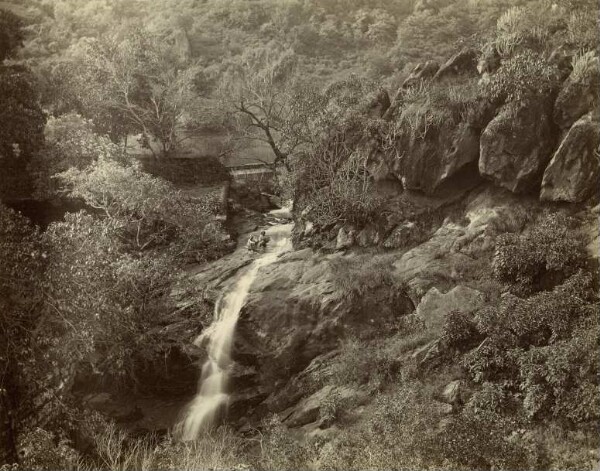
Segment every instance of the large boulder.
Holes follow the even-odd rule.
[[[600,162],[598,156],[600,140],[600,122],[592,119],[591,113],[577,121],[570,129],[544,172],[540,197],[544,201],[564,201],[573,203],[582,202],[598,190],[600,170]]]
[[[237,363],[256,368],[256,375],[248,381],[251,391],[239,391],[246,402],[250,398],[255,401],[284,386],[290,377],[306,368],[314,358],[337,348],[339,340],[349,335],[360,337],[375,335],[400,317],[413,311],[414,304],[400,286],[384,286],[374,289],[360,297],[350,296],[341,289],[336,281],[334,260],[344,257],[339,253],[329,255],[315,254],[310,248],[282,255],[276,262],[263,268],[253,284],[237,325],[233,356]]]
[[[478,56],[476,51],[472,49],[463,49],[463,50],[454,55],[445,63],[438,70],[434,77],[435,82],[463,75],[476,75],[477,73]]]
[[[580,67],[573,71],[562,87],[556,100],[554,107],[554,121],[559,125],[561,129],[567,129],[575,123],[579,118],[593,110],[598,106],[600,95],[600,66],[598,57],[588,54],[578,59]],[[585,61],[588,61],[586,66],[580,65]]]
[[[421,138],[417,138],[411,134],[410,130],[405,130],[399,137],[395,147],[402,152],[395,152],[386,156],[388,167],[392,168],[392,172],[401,182],[404,189],[421,191],[428,194],[434,193],[442,183],[446,182],[470,164],[475,164],[479,157],[479,136],[477,130],[465,123],[454,124],[446,123],[439,128],[429,130],[426,135]]]
[[[538,187],[541,181],[542,174],[551,157],[554,142],[550,111],[547,101],[543,100],[537,100],[518,104],[511,103],[501,108],[500,112],[487,126],[481,136],[480,145],[479,171],[481,175],[490,179],[498,185],[516,193],[530,192]]]

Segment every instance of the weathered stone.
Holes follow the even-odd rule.
[[[441,395],[444,402],[450,405],[458,404],[462,402],[462,382],[459,380],[454,380],[446,385]]]
[[[600,66],[598,57],[594,57],[589,66],[586,70],[583,75],[572,73],[563,85],[556,100],[554,107],[554,121],[563,129],[567,129],[573,125],[579,118],[593,110],[597,107],[600,100]]]
[[[415,223],[410,221],[406,221],[396,227],[386,239],[382,245],[386,248],[400,248],[405,247],[418,240],[418,236],[421,231]]]
[[[430,60],[424,63],[420,63],[415,67],[411,73],[405,80],[402,85],[402,88],[406,89],[416,85],[422,81],[427,80],[433,78],[440,67],[439,63],[436,61]]]
[[[446,293],[442,293],[436,288],[431,288],[423,298],[417,307],[416,314],[424,320],[428,328],[441,333],[445,322],[446,316],[452,311],[458,310],[467,313],[473,312],[481,307],[484,302],[483,294],[479,291],[463,286],[458,286]]]
[[[296,405],[281,414],[283,418],[283,422],[290,427],[299,427],[314,422],[320,421],[320,412],[330,398],[335,397],[335,401],[347,401],[352,400],[359,401],[364,398],[364,394],[357,390],[347,387],[336,387],[328,385],[318,391],[303,399]]]
[[[470,49],[463,49],[463,50],[454,55],[445,63],[438,70],[433,79],[435,81],[439,81],[462,75],[477,75],[477,51]]]
[[[307,249],[282,255],[276,262],[263,268],[250,289],[246,304],[242,310],[237,326],[233,357],[242,364],[257,367],[256,383],[264,386],[272,392],[279,388],[283,388],[291,376],[303,370],[315,357],[336,349],[340,338],[349,335],[361,337],[373,334],[400,317],[414,310],[414,304],[400,286],[384,286],[371,290],[362,297],[350,297],[341,292],[335,280],[336,258],[349,258],[339,253],[325,256]]]
[[[396,149],[402,149],[402,153],[394,153],[385,157],[389,159],[388,166],[402,183],[403,189],[423,191],[428,194],[434,193],[445,182],[449,180],[470,164],[475,164],[479,157],[479,136],[477,130],[465,123],[460,123],[456,125],[452,123],[445,123],[440,128],[432,129],[421,139],[414,139],[408,130],[399,135],[396,145]]]
[[[371,226],[367,226],[367,227],[359,232],[356,238],[356,242],[360,247],[364,247],[375,246],[380,242],[380,238],[379,233],[375,227]]]
[[[573,203],[582,202],[598,190],[600,171],[600,163],[598,155],[600,140],[600,122],[592,120],[591,113],[577,121],[570,129],[544,172],[540,196],[542,201],[564,201]]]
[[[518,105],[512,104],[503,107],[500,112],[488,125],[481,136],[480,147],[479,172],[483,176],[491,179],[498,185],[517,193],[533,191],[540,184],[543,171],[550,159],[553,146],[553,135],[548,104],[543,100]]]
[[[349,248],[354,245],[355,239],[355,230],[343,227],[339,229],[336,239],[336,250],[343,250]]]

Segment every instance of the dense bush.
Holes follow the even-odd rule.
[[[81,198],[91,207],[104,213],[112,223],[129,250],[144,251],[161,248],[166,250],[176,257],[185,261],[201,261],[213,258],[223,253],[227,236],[211,212],[211,207],[193,201],[177,190],[168,182],[145,173],[135,166],[125,166],[113,161],[101,159],[82,171],[73,167],[59,175],[72,197]]]
[[[596,354],[599,343],[597,300],[591,276],[580,272],[550,292],[542,292],[524,300],[511,295],[505,296],[497,307],[486,307],[477,313],[477,329],[487,337],[481,345],[464,356],[463,364],[473,380],[480,383],[488,381],[505,386],[521,405],[524,415],[530,419],[556,418],[569,423],[592,423],[600,418],[600,408],[597,400],[598,384],[598,369]]]
[[[579,229],[576,221],[557,213],[541,216],[529,231],[521,235],[513,234],[504,234],[497,237],[493,265],[494,276],[500,281],[512,284],[517,291],[526,291],[550,288],[581,267],[585,259],[585,238]]]
[[[473,320],[472,316],[461,311],[451,311],[446,317],[442,337],[448,347],[460,350],[467,349],[472,343],[478,339],[479,335]]]
[[[484,94],[491,100],[502,102],[518,103],[525,99],[545,99],[559,86],[559,71],[555,64],[550,63],[542,56],[530,50],[524,50],[503,61],[499,69],[484,86]]]

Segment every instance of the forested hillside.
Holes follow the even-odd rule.
[[[319,469],[597,470],[600,420],[598,273],[600,154],[600,69],[598,51],[599,6],[591,0],[0,0],[0,470]],[[223,165],[231,155],[241,161],[260,144],[270,157],[253,161],[269,178],[240,180]],[[192,435],[183,425],[210,397],[219,403]],[[222,312],[235,313],[231,337],[219,338]],[[245,240],[266,230],[262,254]],[[213,396],[206,396],[207,377],[221,380]],[[289,220],[282,209],[266,212],[290,201]]]

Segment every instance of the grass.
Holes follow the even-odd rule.
[[[600,63],[595,51],[588,51],[577,54],[573,57],[572,63],[573,71],[572,69],[571,79],[576,82],[585,82],[594,74],[598,75],[599,71]]]

